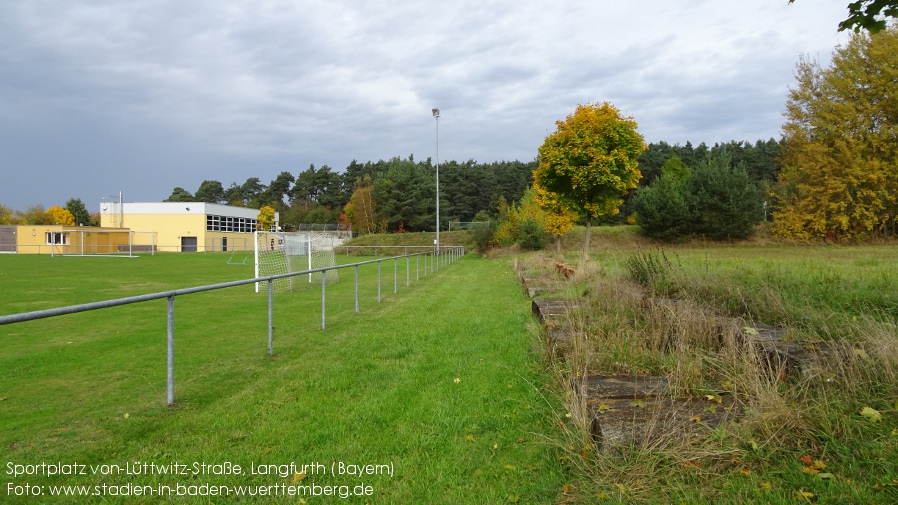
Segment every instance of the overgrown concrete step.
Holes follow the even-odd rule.
[[[843,364],[857,354],[863,355],[864,351],[849,344],[837,342],[784,342],[785,328],[762,325],[745,326],[740,333],[740,337],[754,345],[764,363],[772,373],[790,375],[837,375]]]
[[[793,343],[770,341],[759,341],[758,345],[766,364],[771,371],[788,375],[838,375],[839,371],[844,368],[842,364],[853,358],[849,353],[863,352],[850,346],[834,342],[821,342],[817,343],[797,342]]]
[[[754,340],[768,340],[781,341],[787,332],[785,328],[761,324],[754,324],[748,326],[742,327],[739,333],[739,337]]]
[[[609,399],[590,405],[591,433],[597,446],[602,450],[609,450],[654,442],[671,437],[681,440],[700,437],[706,434],[709,429],[717,427],[726,422],[734,421],[743,415],[744,407],[731,397],[717,397],[713,400],[694,398],[677,399],[671,398],[649,398],[641,399]]]
[[[564,327],[551,327],[546,330],[546,342],[549,350],[556,354],[560,353],[564,354],[573,343],[575,336],[574,332],[570,328]]]
[[[526,293],[531,298],[539,294],[547,292],[552,290],[550,278],[546,275],[533,276],[525,274],[521,274],[520,279]]]
[[[556,321],[561,317],[569,313],[576,305],[567,300],[548,300],[540,298],[534,298],[532,301],[532,310],[539,318],[541,322],[545,325],[547,321]]]
[[[669,381],[666,377],[654,376],[588,376],[582,379],[575,379],[574,390],[586,400],[587,405],[612,399],[642,399],[653,397],[666,396],[669,391]]]

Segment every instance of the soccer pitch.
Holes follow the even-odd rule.
[[[360,267],[360,314],[354,312],[354,269],[341,269],[340,282],[327,288],[327,330],[322,331],[320,287],[274,295],[274,357],[267,355],[267,296],[248,285],[175,298],[175,406],[166,406],[166,302],[162,300],[1,326],[0,385],[0,463],[6,478],[0,493],[6,503],[82,503],[86,498],[50,496],[53,486],[84,486],[72,492],[104,493],[102,500],[115,503],[174,501],[182,491],[198,502],[240,503],[258,501],[261,493],[276,502],[327,502],[345,493],[350,502],[431,503],[501,502],[517,496],[523,502],[550,502],[565,482],[557,454],[541,439],[552,432],[552,408],[540,389],[546,383],[528,331],[529,308],[507,262],[467,258],[425,276],[423,263],[409,262],[410,286],[406,287],[406,261],[397,261],[397,292],[394,296],[394,262],[384,261],[381,270],[383,303],[377,303],[377,266]],[[54,258],[24,255],[0,257],[0,315],[250,278],[253,266],[228,264],[230,253],[143,256],[139,258]],[[358,262],[358,257],[338,257],[338,263]],[[66,474],[79,469],[82,464],[87,474]]]

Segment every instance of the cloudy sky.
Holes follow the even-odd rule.
[[[793,67],[802,53],[828,62],[832,50],[849,36],[836,30],[849,0],[695,0],[463,0],[321,1],[299,0],[25,0],[0,2],[0,203],[20,211],[31,205],[62,205],[71,197],[81,198],[93,212],[102,200],[123,191],[125,201],[162,201],[176,185],[193,192],[204,179],[241,184],[251,176],[269,183],[281,170],[296,174],[314,164],[342,171],[351,160],[372,161],[413,154],[417,160],[436,156],[436,125],[430,109],[439,107],[439,157],[443,160],[533,160],[545,136],[580,103],[608,101],[636,119],[647,142],[691,143],[779,138],[786,92],[793,83]]]

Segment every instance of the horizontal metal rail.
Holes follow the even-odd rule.
[[[365,261],[349,264],[314,269],[262,277],[160,292],[88,303],[49,309],[0,316],[0,325],[15,323],[94,310],[184,295],[262,282],[272,281],[277,279],[341,269],[388,261],[394,257]],[[395,258],[412,257],[426,255],[434,255],[433,251],[396,256]],[[444,254],[450,254],[450,248],[445,248]]]
[[[394,264],[394,293],[397,292],[398,259],[406,258],[406,286],[410,281],[410,257],[416,257],[416,269],[421,256],[425,256],[425,276],[428,258],[432,269],[435,263],[449,264],[453,262],[464,255],[464,248],[460,246],[443,247],[439,252],[433,249],[423,252],[381,258],[337,266],[319,268],[255,278],[173,290],[35,311],[0,316],[0,325],[11,324],[137,303],[167,298],[168,334],[168,405],[174,404],[174,299],[178,296],[263,282],[268,283],[268,353],[272,354],[273,313],[272,284],[274,280],[295,276],[322,273],[322,329],[325,329],[326,299],[325,273],[330,270],[349,268],[355,268],[355,306],[358,313],[358,267],[376,263],[378,267],[378,301],[381,301],[381,262],[393,260]]]
[[[409,250],[418,250],[425,249],[430,251],[434,251],[434,246],[424,245],[425,246],[405,245],[385,245],[369,246],[339,245],[334,248],[337,251],[342,250],[344,254],[348,256],[351,252],[356,255],[362,255],[357,253],[363,253],[373,250],[373,255],[378,256],[380,251],[403,250],[402,256],[409,254]],[[444,245],[441,249],[448,249]]]

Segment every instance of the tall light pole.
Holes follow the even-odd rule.
[[[440,223],[439,206],[440,202],[439,187],[439,124],[440,110],[437,108],[433,108],[432,112],[436,122],[436,231],[435,248],[438,255],[440,251],[440,242],[439,238],[440,230]]]

